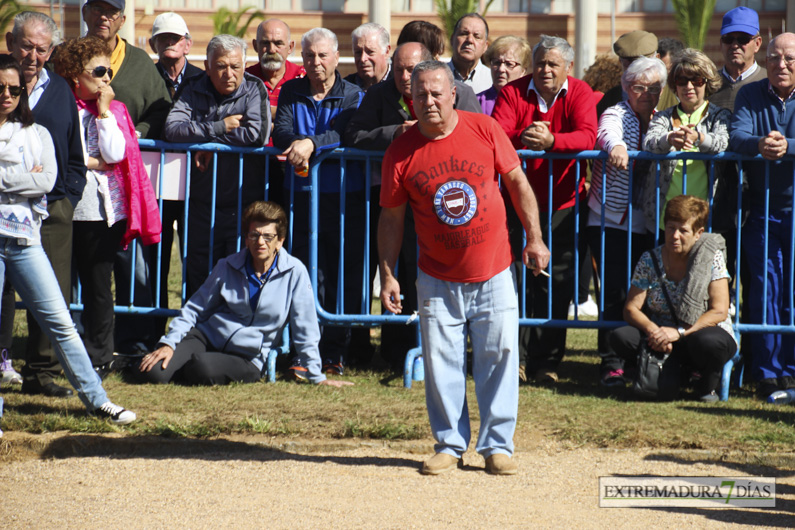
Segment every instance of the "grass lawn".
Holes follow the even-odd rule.
[[[349,369],[344,377],[356,386],[338,389],[281,381],[274,383],[235,384],[224,387],[142,386],[127,384],[119,374],[111,375],[104,383],[112,400],[138,413],[139,421],[120,428],[87,416],[78,398],[60,399],[22,395],[18,386],[0,388],[5,401],[5,413],[0,424],[4,431],[93,433],[118,432],[128,436],[205,437],[240,434],[265,435],[286,441],[293,439],[344,439],[419,440],[431,442],[422,382],[415,382],[411,390],[402,388],[402,378],[385,371]],[[772,406],[754,399],[749,389],[733,389],[728,403],[702,404],[691,399],[663,403],[639,402],[600,387],[597,380],[599,358],[595,351],[596,332],[592,330],[568,330],[568,353],[558,373],[562,379],[553,387],[526,385],[520,388],[516,443],[518,448],[533,446],[541,439],[550,439],[571,447],[703,449],[756,452],[791,452],[795,446],[795,406]],[[473,382],[469,379],[468,396],[473,431],[477,431],[478,414]],[[18,314],[14,351],[23,351],[25,336],[24,315]],[[176,307],[177,280],[171,281],[172,307]],[[177,261],[171,271],[182,270]],[[373,339],[377,344],[381,338],[374,332]]]

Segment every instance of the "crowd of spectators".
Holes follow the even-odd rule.
[[[720,41],[724,64],[720,70],[703,52],[641,30],[622,35],[613,45],[614,56],[600,56],[581,81],[573,76],[574,50],[564,38],[542,35],[534,44],[519,36],[503,36],[490,43],[488,20],[475,13],[462,16],[448,42],[439,27],[421,20],[405,25],[392,51],[388,32],[376,23],[362,24],[350,35],[356,71],[343,79],[339,72],[338,36],[327,28],[314,28],[301,35],[301,66],[288,60],[295,47],[288,25],[274,18],[259,24],[252,45],[259,61],[246,69],[247,42],[229,35],[215,35],[207,46],[204,70],[186,61],[193,42],[185,21],[173,12],[156,17],[149,42],[158,62],[116,35],[124,23],[124,0],[88,0],[82,8],[89,35],[62,43],[53,21],[39,13],[19,14],[6,38],[9,52],[20,65],[34,119],[51,134],[58,169],[41,227],[41,244],[55,272],[63,299],[70,301],[73,263],[81,281],[84,310],[75,317],[95,370],[102,377],[119,368],[115,352],[145,357],[143,379],[158,383],[180,378],[197,384],[257,379],[264,369],[260,354],[280,345],[280,329],[292,319],[304,339],[287,371],[293,379],[322,382],[325,374],[342,375],[347,365],[368,363],[372,357],[369,330],[327,325],[316,334],[302,316],[283,312],[256,345],[247,329],[243,372],[223,372],[214,358],[210,376],[200,362],[207,351],[234,353],[235,341],[208,328],[226,283],[247,272],[258,294],[287,280],[271,281],[272,267],[288,266],[303,286],[310,255],[310,186],[306,171],[320,154],[340,146],[382,151],[417,125],[418,112],[412,97],[412,72],[418,64],[438,59],[449,44],[453,109],[490,115],[515,149],[567,153],[601,148],[608,156],[590,166],[586,161],[526,159],[525,175],[538,199],[541,236],[551,252],[549,277],[527,274],[519,287],[526,317],[565,320],[575,287],[575,235],[594,257],[604,293],[601,319],[648,323],[624,305],[629,290],[646,286],[629,279],[642,254],[662,238],[669,244],[666,204],[684,194],[712,201],[711,228],[728,243],[718,257],[721,282],[734,273],[739,259],[745,272],[743,319],[751,323],[789,324],[793,162],[781,158],[795,153],[795,55],[795,35],[786,32],[768,42],[764,68],[755,62],[763,43],[757,13],[743,6],[729,11],[723,18]],[[320,162],[317,297],[324,310],[352,314],[369,312],[370,300],[362,300],[362,279],[375,279],[377,226],[382,178],[380,165],[371,166],[370,211],[366,210],[365,165],[349,162],[342,182],[337,161]],[[135,178],[127,169],[136,137],[180,143],[212,142],[243,147],[274,146],[282,156],[193,153],[186,228],[182,201],[163,201],[163,254],[152,251],[161,219],[140,218],[126,182]],[[795,388],[795,335],[756,333],[748,350],[753,377],[763,398],[778,389]],[[522,327],[519,331],[519,379],[554,385],[566,348],[566,328]],[[168,307],[164,293],[175,222],[180,243],[186,238],[186,308],[164,336],[165,320],[129,315],[113,319],[112,305],[155,306],[155,283],[161,283],[159,305]],[[65,397],[73,392],[53,382],[60,368],[46,337],[29,316],[30,332],[21,379],[3,355],[4,381],[21,381],[23,392]],[[717,153],[730,150],[770,160],[770,203],[766,210],[763,163],[745,164],[748,221],[742,226],[736,215],[738,164],[667,160],[658,165],[629,158],[630,151]],[[403,286],[417,281],[417,232],[410,208],[403,223],[396,276]],[[625,385],[624,352],[615,352],[610,329],[599,332],[600,380],[609,387]],[[383,326],[381,356],[397,371],[415,340],[403,327]],[[517,271],[521,270],[524,225],[503,188],[509,237]],[[14,294],[5,282],[0,347],[9,348]],[[434,180],[456,162],[452,157],[422,171],[430,194]],[[258,308],[241,284],[229,306]],[[404,289],[403,311],[418,310],[414,289]],[[286,254],[283,209],[293,213]],[[363,251],[368,217],[371,254],[367,271]],[[733,247],[738,228],[743,230],[744,253]],[[711,363],[706,395],[714,390],[714,367]],[[307,301],[288,281],[293,300]],[[687,327],[662,347],[690,335]],[[112,269],[116,277],[115,303],[110,283]],[[194,342],[190,348],[178,346],[186,337]],[[237,251],[241,233],[248,249]],[[723,306],[713,320],[724,323]],[[259,230],[274,224],[274,233]]]

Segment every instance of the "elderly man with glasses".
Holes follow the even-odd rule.
[[[767,162],[742,162],[749,186],[747,205],[749,213],[742,230],[742,250],[749,269],[750,281],[743,283],[743,290],[748,292],[750,322],[786,326],[791,320],[792,308],[789,301],[794,289],[789,276],[793,266],[791,258],[791,244],[793,216],[793,175],[795,167],[791,157],[795,152],[795,33],[783,33],[774,38],[768,46],[766,55],[767,79],[747,84],[737,94],[731,128],[729,147],[731,151],[751,155],[761,155]],[[767,398],[777,390],[795,389],[795,334],[760,333],[751,335],[748,353],[751,357],[752,376],[757,382],[757,392],[760,398]],[[769,181],[765,176],[769,169]]]

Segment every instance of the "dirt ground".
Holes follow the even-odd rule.
[[[8,432],[0,445],[0,528],[86,527],[97,528],[225,527],[292,528],[511,528],[516,527],[553,528],[725,527],[729,524],[758,527],[794,527],[795,519],[795,455],[754,455],[636,450],[566,449],[551,441],[540,440],[517,449],[515,457],[521,469],[516,477],[491,477],[483,471],[483,459],[473,452],[465,454],[465,467],[437,477],[423,477],[418,471],[420,463],[432,453],[430,442],[398,443],[321,440],[285,441],[253,437],[211,440],[180,440],[63,434],[33,435]],[[777,476],[777,503],[774,509],[718,509],[684,508],[608,509],[598,507],[598,477],[608,475]]]

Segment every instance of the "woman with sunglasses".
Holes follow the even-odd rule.
[[[88,355],[71,319],[50,263],[41,246],[40,231],[41,221],[47,217],[46,195],[54,186],[57,170],[53,143],[47,130],[33,122],[33,115],[29,107],[21,69],[11,55],[0,55],[0,192],[0,281],[0,285],[6,273],[20,296],[54,346],[57,357],[71,385],[76,389],[81,400],[90,412],[121,425],[136,420],[135,414],[110,402],[102,386],[100,377],[93,371]]]
[[[680,104],[657,113],[651,123],[643,145],[644,150],[660,154],[679,151],[707,153],[718,153],[728,149],[730,112],[709,102],[706,98],[721,88],[721,78],[714,63],[702,52],[694,49],[686,49],[675,58],[668,76],[668,83],[674,88]],[[708,200],[718,192],[718,187],[723,185],[721,177],[724,164],[715,162],[712,177],[708,164],[702,161],[667,160],[660,162],[659,186],[660,206],[659,213],[655,207],[657,195],[655,170],[650,172],[644,195],[644,205],[647,229],[655,235],[664,229],[663,216],[665,205],[671,198],[685,194]]]
[[[600,159],[594,161],[589,197],[586,235],[591,252],[603,273],[603,295],[602,320],[621,321],[623,317],[623,306],[627,293],[627,280],[634,264],[650,245],[646,232],[644,214],[639,200],[649,167],[648,163],[629,159],[628,151],[641,150],[644,137],[654,114],[662,90],[666,83],[667,70],[661,59],[642,57],[632,62],[620,78],[623,89],[628,95],[628,99],[605,110],[600,119],[597,134],[597,146],[607,152],[607,161]],[[600,330],[598,336],[598,350],[602,358],[600,380],[604,386],[624,386],[623,362],[610,347],[609,338],[610,330]],[[626,263],[631,239],[631,264]],[[602,263],[602,244],[604,240],[604,263]]]
[[[114,300],[111,288],[111,275],[116,251],[140,235],[145,245],[159,242],[160,222],[158,207],[151,184],[143,168],[133,124],[124,104],[116,101],[110,84],[113,74],[110,64],[110,51],[105,42],[95,37],[68,40],[60,45],[54,58],[55,71],[67,80],[75,96],[79,113],[87,180],[82,196],[74,211],[73,250],[77,271],[82,287],[84,341],[94,367],[103,378],[109,372],[114,350],[113,316]]]

